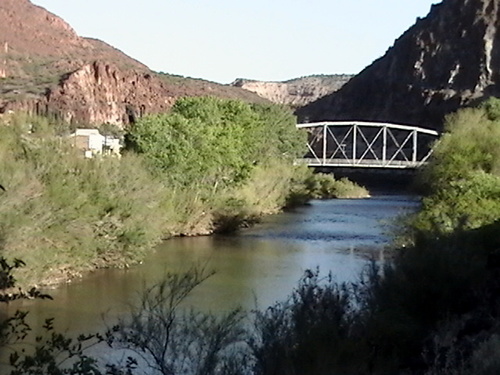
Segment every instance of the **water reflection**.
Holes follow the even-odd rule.
[[[354,281],[370,256],[379,257],[382,249],[390,241],[386,233],[391,230],[391,221],[401,213],[414,210],[418,207],[418,200],[408,196],[380,196],[374,198],[358,200],[315,201],[309,206],[299,208],[295,211],[266,218],[263,223],[236,236],[220,237],[177,238],[164,242],[142,265],[126,270],[108,270],[96,272],[82,280],[51,291],[55,301],[24,301],[20,305],[12,305],[10,309],[21,307],[29,309],[32,320],[41,323],[47,317],[56,317],[56,325],[58,329],[77,332],[97,330],[104,327],[103,313],[111,320],[127,309],[128,304],[137,298],[137,292],[142,286],[160,279],[165,273],[188,269],[194,264],[203,265],[216,271],[215,275],[199,287],[187,302],[201,310],[217,312],[240,306],[246,309],[263,308],[285,298],[293,288],[306,269],[319,267],[325,274],[330,271],[338,281]]]

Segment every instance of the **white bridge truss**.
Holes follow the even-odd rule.
[[[338,122],[324,122],[297,124],[298,129],[307,129],[309,134],[308,145],[308,154],[302,159],[297,160],[297,163],[306,164],[313,167],[338,167],[387,168],[403,169],[408,168],[417,168],[425,164],[432,152],[432,142],[440,135],[437,131],[414,126],[385,123],[350,121],[342,121]]]

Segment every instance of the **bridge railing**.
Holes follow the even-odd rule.
[[[437,131],[414,126],[385,123],[367,122],[326,122],[298,124],[296,128],[306,128],[310,134],[307,146],[309,151],[305,158],[296,161],[299,163],[304,163],[311,166],[349,167],[382,168],[417,168],[425,164],[432,151],[430,143],[439,136]]]

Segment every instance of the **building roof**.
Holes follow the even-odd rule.
[[[98,129],[76,129],[75,132],[70,135],[71,136],[87,136],[96,135],[100,136],[102,134],[100,134]]]

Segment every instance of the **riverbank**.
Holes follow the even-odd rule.
[[[30,256],[22,255],[21,249],[27,251],[31,250],[27,244],[22,248],[23,243],[18,242],[16,247],[4,247],[4,254],[8,255],[12,250],[20,259],[28,259],[26,268],[20,269],[16,276],[22,286],[26,287],[34,285],[52,288],[84,277],[95,270],[106,268],[128,268],[142,262],[149,257],[159,243],[179,237],[195,237],[234,232],[242,228],[248,228],[260,222],[268,216],[279,214],[284,211],[292,211],[314,199],[338,199],[342,198],[361,199],[369,196],[366,190],[346,180],[338,181],[329,176],[327,180],[335,181],[335,190],[330,190],[335,196],[328,196],[323,192],[314,190],[310,183],[317,178],[311,171],[303,170],[285,172],[284,166],[278,166],[282,173],[264,173],[274,178],[267,180],[259,173],[246,184],[235,191],[226,199],[222,196],[217,198],[217,202],[227,202],[227,206],[222,207],[218,204],[211,208],[209,204],[202,205],[198,202],[189,201],[179,202],[174,206],[178,209],[182,207],[183,212],[190,212],[191,216],[180,215],[182,221],[172,221],[172,211],[164,212],[164,226],[169,232],[157,231],[157,238],[148,235],[149,240],[147,244],[141,244],[140,253],[134,252],[130,255],[97,254],[91,263],[83,263],[81,251],[75,251],[72,255],[66,254],[64,263],[57,264],[57,248],[39,247],[40,253]],[[118,252],[117,244],[110,241],[120,241],[116,236],[102,239],[98,236],[99,247],[112,246]],[[137,230],[148,231],[151,221],[142,215],[140,221],[136,225]],[[56,241],[46,236],[42,242],[37,242],[35,237],[31,243],[46,244],[56,244]],[[43,255],[47,256],[49,251],[54,252],[49,265],[45,263]],[[48,233],[54,238],[68,234],[52,230]],[[157,219],[162,215],[148,211],[148,217]],[[76,234],[73,240],[84,245],[85,241]],[[185,193],[178,196],[185,197],[192,194]],[[234,196],[243,197],[235,202]],[[93,227],[105,225],[98,222]],[[264,196],[255,195],[256,190]],[[31,201],[31,205],[37,205],[36,201]],[[86,231],[85,236],[92,235]],[[58,215],[65,214],[60,210]],[[325,181],[324,176],[319,179]],[[37,266],[30,266],[29,262]]]
[[[228,159],[213,157],[222,164],[208,165],[203,174],[188,172],[185,168],[205,162],[210,148],[205,153],[197,152],[189,163],[172,164],[165,172],[156,165],[157,157],[141,149],[128,151],[120,158],[103,158],[85,159],[62,137],[54,133],[54,126],[46,119],[14,116],[0,126],[0,182],[7,191],[0,191],[0,227],[1,255],[8,259],[21,259],[28,265],[15,273],[20,285],[26,287],[33,285],[52,285],[78,278],[95,269],[112,267],[125,268],[142,261],[161,240],[178,235],[189,236],[231,231],[254,222],[264,215],[273,214],[288,206],[303,203],[312,197],[316,185],[313,173],[305,168],[294,167],[292,161],[296,151],[283,156],[281,141],[275,140],[276,156],[269,152],[250,165],[235,161],[235,167],[227,165]],[[297,133],[293,122],[287,124],[283,131],[299,146],[304,135]],[[241,103],[215,102],[216,106],[242,106]],[[250,108],[243,105],[240,110],[251,116],[255,116]],[[166,124],[163,135],[170,133]],[[289,139],[287,148],[294,151]],[[287,139],[284,135],[277,133],[276,137]],[[214,148],[220,144],[214,140]],[[222,155],[231,150],[224,149]],[[190,152],[186,145],[184,151]]]
[[[349,282],[357,280],[359,274],[372,257],[381,261],[384,247],[391,241],[386,233],[390,230],[391,222],[403,212],[413,212],[419,205],[411,196],[376,196],[368,199],[313,200],[310,204],[274,215],[263,217],[260,223],[235,235],[222,235],[176,238],[161,243],[145,258],[143,263],[125,270],[115,269],[99,270],[73,283],[61,285],[48,292],[54,297],[53,301],[30,301],[30,314],[35,314],[38,322],[53,316],[59,330],[76,334],[95,331],[103,327],[102,312],[108,312],[110,318],[122,312],[125,301],[130,302],[136,298],[143,285],[151,285],[162,279],[167,272],[180,273],[194,265],[205,265],[208,271],[214,270],[215,274],[202,284],[189,301],[190,306],[204,312],[225,313],[238,306],[249,312],[256,308],[256,300],[262,309],[286,298],[306,269],[315,269],[318,265],[324,275],[331,271],[338,282]],[[75,302],[86,300],[85,307]]]
[[[488,111],[466,110],[451,117],[446,129],[450,130],[435,147],[435,155],[424,175],[429,190],[415,219],[408,221],[409,242],[382,269],[380,263],[372,262],[359,274],[354,282],[345,282],[334,275],[308,269],[289,297],[272,304],[268,309],[255,311],[244,325],[252,325],[249,331],[242,329],[244,316],[237,310],[221,317],[204,315],[200,313],[171,314],[173,301],[181,290],[181,301],[201,298],[190,286],[196,286],[205,273],[195,268],[179,274],[169,274],[143,294],[143,302],[134,309],[113,338],[142,353],[150,353],[150,340],[142,340],[145,335],[144,327],[155,327],[146,333],[147,338],[158,337],[165,348],[171,344],[170,337],[158,329],[166,316],[173,317],[167,326],[168,332],[174,324],[182,334],[174,335],[180,345],[204,345],[221,332],[224,337],[232,339],[234,331],[223,331],[219,327],[236,328],[240,334],[220,350],[222,354],[212,368],[234,368],[240,373],[272,375],[278,370],[284,373],[341,374],[429,374],[486,375],[500,372],[500,359],[498,355],[500,318],[499,257],[500,242],[498,157],[491,146],[491,135],[500,128],[500,107],[497,101]],[[317,245],[319,237],[342,238],[343,231],[333,234],[324,229],[332,227],[325,218],[315,214],[319,219],[315,228],[308,228],[311,217],[296,223],[286,222],[286,229],[272,233],[264,250],[274,249],[275,238],[287,238],[286,254],[299,253],[290,240],[298,236],[298,246],[305,240]],[[240,267],[229,267],[236,280],[243,279],[245,274],[252,275],[260,285],[263,278],[264,263],[248,267],[247,257],[251,249],[233,252],[243,260]],[[282,278],[283,252],[278,252],[272,272]],[[164,351],[147,363],[162,363],[176,357]],[[211,322],[200,336],[187,336],[183,333],[200,332],[198,322]],[[305,264],[313,252],[307,251],[298,257],[300,264]],[[226,324],[224,319],[238,317],[240,325]],[[366,218],[367,208],[362,208],[356,215],[358,219]],[[193,366],[197,366],[200,351],[188,351],[197,354]],[[216,237],[201,237],[193,240],[216,240]],[[340,223],[349,224],[351,218],[341,218]],[[234,236],[225,239],[246,243]],[[161,306],[159,314],[149,306]],[[222,285],[216,284],[214,290],[220,293]],[[359,237],[369,237],[364,228]],[[185,252],[178,259],[186,263]],[[219,242],[214,256],[220,255]],[[251,232],[247,238],[260,238]],[[231,296],[224,296],[224,301],[232,301]],[[333,216],[337,210],[327,209]],[[202,298],[208,294],[201,290]]]

